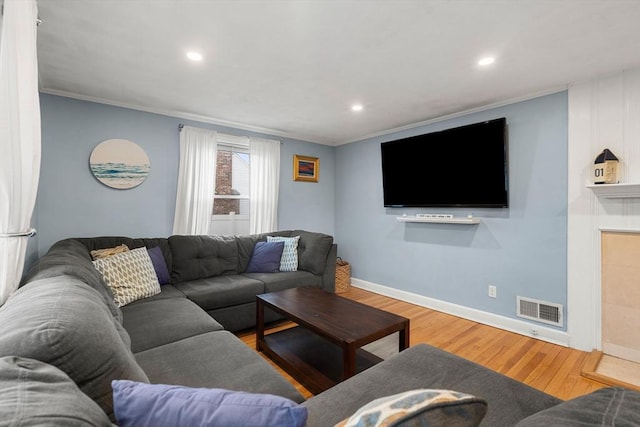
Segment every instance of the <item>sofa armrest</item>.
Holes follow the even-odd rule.
[[[335,293],[335,278],[336,270],[337,248],[337,244],[333,243],[327,255],[324,271],[322,277],[323,289],[329,292]]]

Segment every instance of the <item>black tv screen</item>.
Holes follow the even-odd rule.
[[[381,151],[384,207],[508,207],[508,158],[506,128],[506,118],[500,118],[445,130],[382,143]]]

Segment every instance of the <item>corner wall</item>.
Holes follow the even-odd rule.
[[[118,107],[45,94],[41,94],[42,138],[42,166],[35,214],[38,227],[37,251],[30,250],[31,261],[45,253],[53,243],[63,238],[108,235],[136,237],[165,237],[171,235],[174,215],[179,157],[179,141],[178,124],[183,124],[212,129],[234,135],[253,135],[282,141],[279,210],[279,229],[301,228],[334,235],[334,165],[335,155],[333,147],[267,135]],[[116,190],[104,185],[94,178],[89,169],[89,157],[94,147],[101,142],[113,138],[128,139],[140,145],[150,158],[151,170],[146,180],[138,187],[127,190]],[[292,182],[292,154],[320,157],[320,183]]]
[[[571,309],[567,300],[567,211],[567,92],[561,92],[451,119],[409,130],[344,145],[336,148],[336,237],[339,244],[339,255],[351,263],[354,282],[419,303],[428,301],[476,315],[497,319],[506,325],[517,319],[517,327],[528,331],[548,328],[552,334],[563,336],[566,329],[548,326],[516,317],[516,295],[563,304],[565,316]],[[507,117],[509,145],[509,189],[510,207],[506,209],[427,208],[419,209],[392,209],[383,207],[380,148],[382,142],[496,118]],[[447,213],[462,217],[471,213],[482,222],[477,226],[445,224],[401,223],[395,219],[404,213]],[[406,183],[419,191],[425,191],[437,181]],[[489,284],[497,286],[497,298],[489,298],[486,292]],[[424,159],[425,176],[430,162],[443,159]],[[445,159],[453,165],[451,179],[455,179],[455,159]]]

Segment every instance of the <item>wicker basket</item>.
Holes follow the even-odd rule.
[[[335,293],[341,293],[345,292],[349,289],[351,280],[351,267],[349,263],[345,261],[338,257],[336,263]]]

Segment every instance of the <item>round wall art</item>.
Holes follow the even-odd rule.
[[[141,184],[146,178],[150,170],[150,162],[148,157],[144,150],[136,144],[128,140],[120,139],[110,139],[102,142],[95,147],[92,152],[90,158],[90,167],[93,174],[99,181],[108,186],[117,189],[128,189],[133,188]]]

